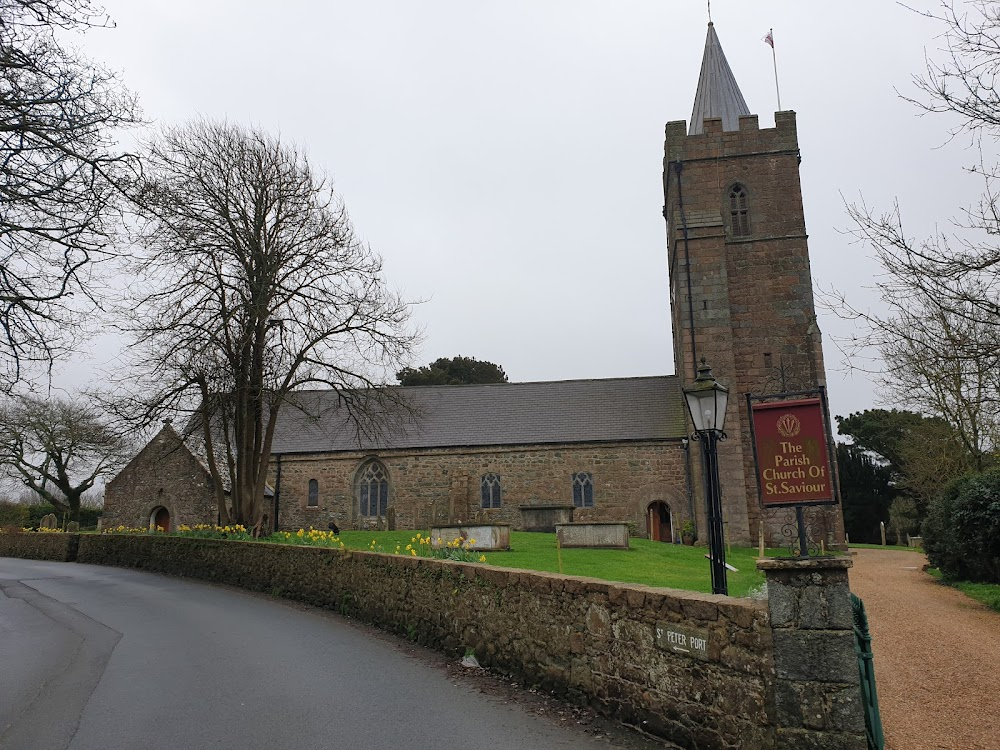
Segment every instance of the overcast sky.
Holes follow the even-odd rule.
[[[699,0],[285,0],[281,3],[252,0],[106,1],[117,29],[90,31],[80,42],[87,55],[119,71],[154,124],[179,123],[197,115],[255,124],[306,147],[314,164],[326,169],[344,198],[359,232],[385,258],[386,276],[410,298],[426,300],[413,312],[426,337],[414,364],[460,354],[497,362],[514,381],[672,374],[662,177],[664,124],[690,116],[706,33],[706,3]],[[979,187],[960,167],[975,158],[959,144],[945,144],[949,122],[939,117],[922,117],[895,92],[916,93],[910,80],[936,48],[937,25],[890,1],[715,0],[712,9],[717,32],[749,106],[771,128],[776,104],[771,50],[761,39],[773,26],[783,108],[798,112],[803,190],[815,285],[842,289],[860,305],[871,295],[864,287],[876,270],[865,249],[851,242],[844,201],[860,197],[883,209],[899,198],[910,233],[921,235],[948,221]],[[846,375],[833,338],[851,334],[849,325],[821,311],[832,409],[839,415],[875,405],[878,395],[864,377]],[[77,383],[88,370],[77,363],[61,368],[59,383]],[[107,360],[112,341],[95,346],[97,361]]]

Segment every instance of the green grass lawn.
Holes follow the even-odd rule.
[[[666,544],[632,537],[630,550],[589,549],[561,549],[562,573],[612,581],[636,583],[702,592],[711,592],[710,563],[705,556],[708,548]],[[561,572],[554,534],[519,532],[511,532],[511,551],[486,553],[487,564],[502,567],[554,572]],[[738,572],[728,571],[729,593],[733,596],[745,596],[750,590],[763,585],[764,577],[755,567],[758,548],[732,547],[726,562],[738,568]],[[369,549],[373,540],[384,551],[393,553],[398,543],[403,549],[417,532],[411,531],[371,532],[343,531],[339,539],[350,549]],[[778,555],[783,550],[768,550],[769,555]]]
[[[952,586],[971,598],[976,600],[1000,613],[1000,584],[975,583],[964,581],[952,581],[944,579],[939,569],[929,568],[928,573],[946,585]]]

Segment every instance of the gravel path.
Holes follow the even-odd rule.
[[[889,750],[997,750],[1000,746],[1000,615],[951,588],[943,586],[921,570],[927,559],[923,555],[906,551],[858,549],[850,575],[851,590],[864,600],[873,639],[874,662],[883,724]]]

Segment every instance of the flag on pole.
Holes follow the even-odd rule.
[[[778,78],[776,58],[774,46],[773,28],[768,31],[766,36],[762,40],[771,47],[774,66],[775,79],[776,93],[778,106],[778,110],[781,111],[780,96],[780,91],[778,85]]]

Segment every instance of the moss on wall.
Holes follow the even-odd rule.
[[[69,562],[76,560],[79,534],[30,532],[24,533],[0,533],[0,557],[6,557]]]

